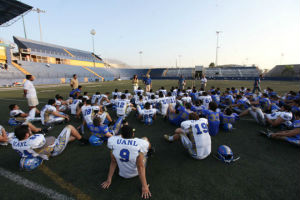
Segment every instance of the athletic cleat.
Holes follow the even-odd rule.
[[[272,137],[270,136],[274,133],[268,129],[265,131],[259,131],[260,133],[267,136],[268,137]]]

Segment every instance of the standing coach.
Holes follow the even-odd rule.
[[[260,93],[261,92],[260,81],[261,83],[262,73],[260,76],[255,78],[254,83],[254,85],[252,93],[255,93],[257,89]]]
[[[36,90],[32,82],[35,80],[34,76],[32,75],[26,75],[26,80],[24,84],[24,97],[26,97],[28,102],[28,105],[30,110],[34,108],[39,104],[36,92]],[[39,113],[39,112],[36,108],[37,113]]]

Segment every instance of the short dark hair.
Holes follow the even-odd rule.
[[[134,129],[130,126],[126,125],[123,125],[122,129],[121,127],[121,134],[123,138],[128,139],[133,138],[135,129]]]
[[[227,107],[224,112],[225,112],[226,115],[231,115],[233,112],[231,108],[229,107]]]
[[[78,89],[81,89],[83,87],[80,85],[79,84]]]
[[[10,106],[9,104],[9,109],[12,110],[15,108],[16,104],[11,104]]]
[[[90,105],[91,104],[91,100],[89,98],[87,101],[86,99],[86,104]]]
[[[55,99],[49,99],[48,101],[48,105],[52,105],[56,102]]]
[[[16,127],[14,133],[15,131],[15,135],[19,140],[23,140],[25,137],[28,132],[29,134],[29,129],[28,125],[21,125]]]
[[[145,109],[150,109],[150,104],[151,103],[147,102],[145,104]]]
[[[195,113],[193,112],[189,114],[189,120],[199,120],[199,116]]]
[[[210,102],[209,105],[209,109],[213,111],[217,111],[216,110],[218,106],[215,102]]]
[[[77,76],[77,74],[73,74],[73,77]]]
[[[27,74],[26,77],[27,81],[28,80],[33,76],[31,74]]]

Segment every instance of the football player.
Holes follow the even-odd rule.
[[[146,169],[147,153],[151,146],[147,138],[138,139],[134,137],[134,129],[128,125],[124,125],[121,129],[121,136],[113,136],[108,139],[107,147],[111,150],[111,161],[108,174],[107,180],[102,183],[101,185],[103,189],[108,189],[111,184],[113,175],[117,166],[118,166],[119,170],[119,175],[124,178],[133,178],[131,177],[139,176],[142,186],[142,198],[148,199],[147,198],[151,197],[151,193],[149,189],[149,185],[147,184],[146,175]]]
[[[64,120],[68,120],[69,122],[69,116],[64,114],[57,111],[55,105],[55,99],[49,99],[48,102],[49,103],[45,105],[41,111],[41,120],[43,125],[50,125],[50,124],[63,122]]]
[[[130,110],[136,110],[133,106],[129,101],[129,100],[126,99],[126,95],[124,94],[122,94],[121,97],[121,99],[117,100],[115,104],[116,104],[116,108],[117,116],[120,117],[120,116],[125,117],[132,111]]]
[[[217,110],[218,107],[216,103],[214,102],[210,102],[209,105],[209,110],[204,109],[203,111],[202,109],[202,115],[203,115],[208,119],[209,129],[209,133],[212,137],[213,136],[217,135],[219,131],[220,121],[220,114]]]
[[[196,159],[200,160],[206,158],[211,152],[211,139],[208,128],[208,123],[207,119],[203,118],[198,119],[200,118],[199,117],[196,113],[190,113],[189,118],[189,120],[187,120],[181,123],[181,128],[177,128],[174,135],[170,136],[166,135],[164,135],[164,137],[167,141],[172,142],[176,140],[181,139],[182,145],[183,143],[184,148],[186,148],[191,156]]]
[[[300,146],[300,111],[299,111],[294,114],[295,115],[295,119],[292,124],[292,130],[288,130],[282,131],[275,133],[274,133],[270,131],[266,131],[268,132],[261,131],[261,133],[266,135],[270,138],[284,140],[293,144]]]
[[[10,113],[10,117],[14,119],[18,122],[22,122],[29,121],[29,122],[40,121],[41,119],[40,117],[36,117],[36,108],[31,109],[29,112],[30,113],[25,113],[21,110],[17,104],[11,104],[10,106],[9,104]]]
[[[157,110],[155,108],[151,108],[151,104],[148,102],[146,102],[144,108],[145,109],[141,109],[141,108],[139,105],[137,108],[139,115],[139,119],[143,119],[141,120],[147,125],[151,125],[155,119],[156,118],[156,114]]]
[[[29,125],[22,125],[15,128],[15,138],[11,142],[12,148],[18,152],[21,157],[20,164],[21,168],[29,170],[33,169],[42,163],[40,163],[36,166],[31,166],[37,164],[34,162],[36,158],[40,158],[42,160],[48,160],[50,156],[56,156],[62,153],[65,148],[70,141],[79,140],[83,144],[88,144],[87,140],[83,138],[73,126],[69,125],[64,128],[57,138],[51,136],[45,138],[43,134],[33,134],[28,126]]]
[[[14,133],[7,133],[3,126],[0,125],[0,145],[8,145],[6,144],[10,143],[11,139],[14,137]]]

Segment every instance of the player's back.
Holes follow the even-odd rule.
[[[181,127],[185,130],[190,130],[188,134],[189,137],[192,143],[192,149],[195,154],[197,155],[193,155],[199,158],[202,159],[208,156],[211,152],[211,139],[208,128],[208,120],[204,118],[200,118],[199,120],[188,120],[181,123]]]
[[[125,139],[120,136],[113,136],[108,139],[108,148],[110,148],[118,164],[119,170],[119,175],[125,178],[131,178],[138,175],[138,172],[136,163],[137,157],[138,157],[140,153],[142,153],[146,154],[148,150],[149,144],[146,140],[140,139],[139,138]]]
[[[129,102],[129,101],[125,99],[121,99],[116,101],[116,105],[117,115],[124,115],[126,114],[126,110],[128,106]]]
[[[87,124],[92,123],[92,119],[93,109],[91,105],[83,105],[81,108],[82,114]]]

